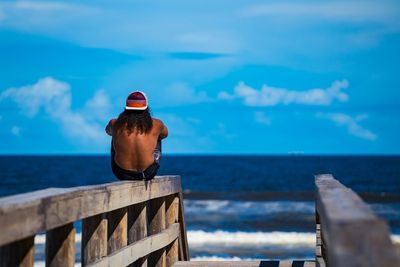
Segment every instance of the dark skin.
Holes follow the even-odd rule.
[[[154,161],[153,153],[159,139],[165,139],[168,135],[168,130],[161,120],[153,118],[152,121],[152,129],[147,133],[138,133],[135,129],[130,133],[125,129],[117,130],[115,126],[116,119],[111,119],[105,130],[108,135],[112,136],[115,153],[114,161],[121,167],[126,170],[137,171],[142,171],[151,165]]]

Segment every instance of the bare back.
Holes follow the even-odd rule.
[[[152,128],[147,134],[140,134],[134,130],[129,134],[128,130],[124,128],[119,130],[115,129],[115,120],[111,120],[108,127],[110,127],[110,131],[106,130],[112,137],[115,154],[114,159],[118,166],[126,170],[139,171],[143,171],[154,162],[154,157],[153,153],[159,138],[164,138],[168,135],[168,131],[164,124],[159,119],[152,119]]]

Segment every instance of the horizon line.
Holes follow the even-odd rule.
[[[288,156],[292,157],[323,156],[400,156],[400,153],[308,153],[247,153],[163,153],[163,156],[225,156]],[[29,156],[33,157],[38,156],[110,156],[110,153],[8,153],[10,154],[0,152],[0,157],[8,157]]]

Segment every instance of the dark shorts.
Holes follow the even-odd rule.
[[[115,152],[114,147],[113,149],[113,145],[111,142],[111,164],[112,170],[115,176],[120,180],[149,180],[153,179],[156,175],[160,166],[159,163],[161,156],[161,140],[159,140],[157,144],[156,150],[154,152],[155,161],[148,167],[144,170],[140,172],[136,171],[126,170],[122,168],[116,163],[114,158]]]

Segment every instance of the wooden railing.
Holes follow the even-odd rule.
[[[46,253],[46,266],[75,266],[75,221],[82,220],[81,253],[81,262],[83,266],[239,266],[276,266],[276,261],[244,262],[189,262],[188,248],[184,218],[182,193],[180,176],[163,176],[146,183],[142,181],[118,182],[100,185],[69,188],[54,188],[2,198],[0,200],[0,267],[25,266],[33,266],[35,250],[34,238],[37,233],[46,233],[45,249]],[[357,194],[344,186],[330,175],[317,175],[316,180],[316,209],[317,237],[316,262],[308,261],[278,262],[279,266],[327,266],[331,267],[342,266],[400,266],[400,259],[391,241],[387,224],[382,220],[377,218],[367,204],[363,202]]]
[[[75,266],[75,233],[74,222],[82,219],[81,262],[83,266],[171,266],[178,260],[187,261],[189,258],[183,211],[181,181],[179,176],[161,176],[146,183],[142,181],[136,181],[118,182],[100,185],[69,188],[54,188],[2,198],[0,200],[0,266],[33,266],[35,249],[34,238],[36,234],[46,232],[45,248],[46,254],[46,266]]]
[[[388,226],[386,222],[376,217],[368,205],[362,201],[360,197],[350,189],[346,187],[336,180],[330,174],[316,175],[316,209],[317,239],[316,260],[317,266],[344,266],[348,267],[359,266],[400,266],[400,259],[395,247],[391,241]]]

